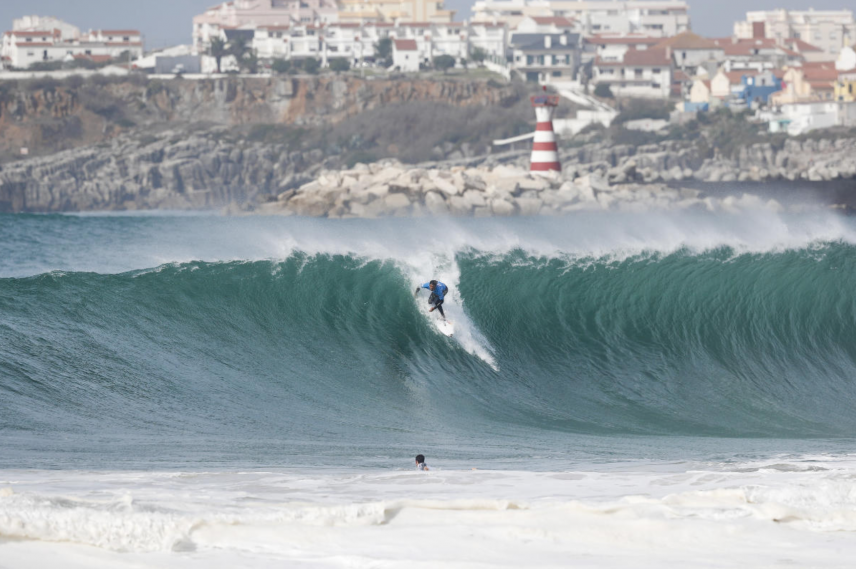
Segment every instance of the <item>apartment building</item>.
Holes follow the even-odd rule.
[[[435,56],[449,55],[457,59],[468,58],[476,46],[493,58],[505,57],[507,30],[503,25],[485,24],[468,24],[460,22],[431,23],[427,22],[368,22],[362,23],[338,22],[328,24],[297,24],[289,26],[261,26],[257,28],[227,29],[222,32],[221,39],[228,40],[239,35],[253,47],[261,59],[317,57],[325,63],[331,58],[344,57],[355,63],[374,56],[376,46],[382,39],[407,40],[399,50],[409,52],[400,56],[407,60],[406,68],[412,67],[413,62],[430,64]],[[416,45],[416,51],[410,49],[410,45]]]
[[[143,42],[141,33],[136,30],[92,30],[82,34],[73,26],[66,24],[61,27],[40,30],[30,29],[15,29],[4,33],[0,53],[8,66],[16,68],[27,68],[37,62],[65,62],[84,57],[96,61],[101,60],[105,61],[127,54],[133,59],[141,57],[143,52]],[[40,20],[37,25],[48,25],[59,21],[52,18]]]
[[[607,61],[599,57],[594,60],[592,81],[594,85],[607,84],[614,95],[619,96],[657,98],[668,98],[672,92],[672,55],[669,48],[651,48],[643,50],[629,49],[620,61]]]
[[[338,0],[339,6],[338,19],[344,22],[383,22],[406,21],[423,21],[433,23],[444,23],[453,22],[455,11],[445,9],[442,0]]]
[[[779,9],[781,10],[747,12],[746,20],[734,23],[734,36],[741,39],[771,38],[781,43],[788,39],[799,39],[820,49],[833,59],[837,56],[841,49],[856,42],[856,22],[852,10],[814,10],[800,11]]]
[[[582,39],[580,35],[567,33],[555,34],[539,34],[515,33],[511,36],[510,45],[510,60],[515,68],[527,81],[543,83],[554,81],[571,81],[575,80],[581,59],[582,45]]]
[[[489,21],[504,22],[513,29],[526,17],[563,17],[577,22],[579,31],[585,36],[607,33],[629,34],[636,33],[660,37],[670,37],[690,29],[689,5],[684,0],[629,0],[623,1],[607,0],[477,0],[473,7],[473,21]]]
[[[222,30],[234,28],[259,28],[263,26],[288,26],[298,24],[306,25],[311,24],[336,22],[338,18],[338,10],[335,0],[233,0],[208,8],[204,13],[193,17],[193,45],[196,50],[205,51],[213,38],[220,37]]]

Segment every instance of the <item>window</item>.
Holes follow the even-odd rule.
[[[553,73],[552,71],[552,76],[555,77],[561,77],[562,75],[563,74],[559,71],[554,71]]]
[[[642,78],[643,74],[643,70],[641,69],[635,69],[635,78],[639,79]]]
[[[660,68],[654,68],[653,71],[653,73],[658,74],[661,72]]]
[[[27,37],[25,41],[28,42],[32,42],[32,38]]]
[[[652,83],[652,87],[656,89],[658,89],[660,88],[660,84],[655,82],[656,83]]]

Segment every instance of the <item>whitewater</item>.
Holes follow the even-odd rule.
[[[665,567],[849,567],[856,548],[856,296],[856,220],[820,209],[788,210],[748,199],[742,207],[719,211],[589,213],[556,218],[327,220],[171,214],[1,215],[0,227],[0,567],[519,567]],[[451,286],[445,309],[458,328],[454,339],[439,335],[426,313],[426,295],[413,299],[414,287],[434,277]],[[413,471],[413,456],[425,453],[431,472]]]

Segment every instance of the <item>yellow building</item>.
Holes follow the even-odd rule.
[[[838,102],[856,102],[856,77],[847,79],[847,78],[842,77],[835,83],[834,90],[834,100]]]
[[[390,22],[397,21],[442,23],[453,22],[455,10],[445,10],[443,0],[339,0],[339,11],[338,16],[340,22]]]

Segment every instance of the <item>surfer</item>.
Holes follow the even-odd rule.
[[[444,321],[445,319],[445,315],[442,306],[446,294],[448,294],[448,287],[443,283],[436,280],[431,280],[431,281],[416,288],[415,296],[417,296],[422,288],[430,290],[432,292],[427,302],[433,307],[429,309],[429,312],[433,312],[436,308],[439,311]]]
[[[424,471],[428,471],[429,469],[426,463],[425,464],[425,459],[424,455],[420,454],[415,457],[417,470],[418,469]]]

